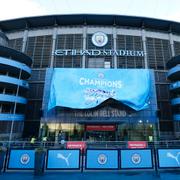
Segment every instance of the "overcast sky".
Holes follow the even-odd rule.
[[[83,13],[90,14],[109,14],[126,15],[130,15],[150,17],[161,19],[171,20],[180,22],[180,0],[0,0],[0,20],[12,19],[21,17],[34,16],[42,15],[59,14],[79,14]]]

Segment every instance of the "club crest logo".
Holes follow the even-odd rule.
[[[107,156],[104,154],[100,154],[98,157],[98,163],[102,165],[106,164],[107,160]]]
[[[131,158],[132,162],[135,164],[139,164],[141,161],[141,156],[138,154],[136,153],[132,155]]]
[[[27,154],[23,154],[20,159],[21,164],[25,165],[29,163],[30,159],[30,156]]]
[[[93,34],[92,37],[92,42],[95,46],[100,47],[102,47],[106,45],[108,41],[108,38],[106,34],[102,32],[97,32]]]
[[[103,73],[99,73],[98,75],[98,79],[99,78],[103,79],[105,75]]]

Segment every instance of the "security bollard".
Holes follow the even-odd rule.
[[[46,153],[46,149],[42,148],[38,148],[36,149],[35,150],[35,159],[34,163],[35,161],[34,168],[34,175],[43,175],[44,171],[45,159]]]
[[[0,147],[0,172],[2,172],[4,165],[5,158],[7,149],[3,147]]]

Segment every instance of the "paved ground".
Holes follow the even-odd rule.
[[[167,173],[160,173],[160,175],[158,176],[154,175],[156,174],[152,172],[142,173],[132,173],[112,172],[86,172],[82,173],[68,172],[64,172],[46,173],[42,176],[34,176],[33,173],[28,172],[18,173],[7,173],[7,172],[0,175],[0,180],[33,180],[31,179],[38,180],[84,180],[154,180],[158,179],[167,180],[180,180],[180,169],[179,172]]]

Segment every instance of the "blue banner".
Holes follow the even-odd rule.
[[[47,168],[48,169],[79,169],[80,167],[80,150],[48,150]]]
[[[149,70],[145,69],[71,69],[55,68],[53,74],[51,83],[50,96],[48,104],[48,110],[58,106],[79,109],[85,109],[92,108],[97,106],[108,99],[112,98],[132,108],[137,111],[147,108],[149,104],[150,78],[150,74]]]
[[[180,149],[158,149],[158,158],[159,168],[180,168]]]
[[[33,169],[34,167],[35,151],[33,150],[17,150],[13,149],[10,151],[10,155],[8,165],[8,169]]]
[[[131,150],[121,150],[121,168],[124,169],[149,169],[153,168],[152,157],[152,153],[150,149],[142,150],[137,150],[133,149]]]
[[[87,150],[86,159],[86,169],[118,169],[118,150]]]

